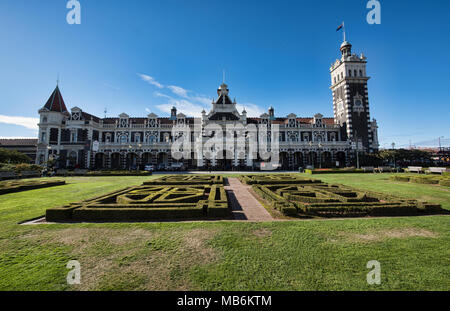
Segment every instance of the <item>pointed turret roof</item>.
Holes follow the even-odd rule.
[[[66,107],[60,91],[58,85],[57,85],[55,89],[46,103],[44,107],[50,111],[59,112],[63,113],[68,111]]]

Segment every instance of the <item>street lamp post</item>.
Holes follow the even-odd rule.
[[[393,154],[394,170],[396,167],[395,152],[395,144],[394,141],[392,144]]]
[[[322,145],[319,141],[318,147],[319,153],[319,167],[321,170],[322,166],[322,156],[321,151]]]

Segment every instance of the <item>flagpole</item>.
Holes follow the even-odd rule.
[[[346,41],[346,37],[345,26],[345,22],[343,22],[343,33],[344,43]]]

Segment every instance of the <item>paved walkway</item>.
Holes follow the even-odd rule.
[[[233,214],[236,220],[259,221],[272,221],[273,219],[269,213],[249,191],[251,187],[243,184],[236,178],[228,178],[229,185],[224,187],[228,195],[231,202]]]

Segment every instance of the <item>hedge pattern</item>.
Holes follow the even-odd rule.
[[[244,183],[249,185],[260,184],[258,185],[279,184],[310,184],[321,183],[320,180],[305,178],[295,174],[268,174],[270,175],[262,174],[253,175],[244,175],[239,177],[239,180]]]
[[[140,186],[127,188],[81,202],[46,210],[46,220],[58,222],[77,221],[135,221],[189,219],[222,218],[230,215],[229,207],[226,193],[222,185],[144,185]]]
[[[429,184],[445,186],[450,186],[450,177],[445,175],[394,175],[390,177],[390,180],[395,181],[405,182],[409,182],[423,184]]]
[[[412,215],[429,214],[442,212],[441,205],[414,200],[404,199],[384,194],[367,191],[363,191],[349,187],[340,185],[332,185],[324,183],[299,183],[297,184],[253,184],[252,189],[276,209],[289,216],[302,215],[307,215],[323,217],[388,216],[405,216]]]
[[[42,188],[57,186],[66,184],[64,180],[53,180],[49,181],[29,180],[26,181],[19,180],[15,181],[8,181],[0,182],[0,195],[4,194],[24,191]]]
[[[215,184],[219,185],[223,185],[224,181],[223,176],[217,175],[171,175],[167,176],[164,176],[160,178],[151,180],[151,181],[144,182],[144,185],[211,185]]]

